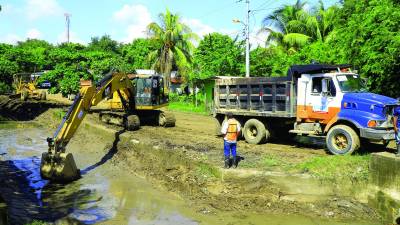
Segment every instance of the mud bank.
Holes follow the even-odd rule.
[[[129,134],[123,134],[118,145],[118,151],[113,161],[124,166],[128,170],[143,175],[167,189],[179,193],[192,202],[197,211],[208,213],[214,213],[221,210],[228,211],[287,214],[297,214],[323,218],[376,220],[377,216],[374,211],[365,204],[356,201],[350,197],[336,195],[330,191],[324,192],[323,188],[310,177],[297,177],[297,180],[290,176],[282,174],[266,174],[236,169],[228,170],[217,168],[205,162],[204,155],[195,156],[184,146],[177,147],[170,143],[155,142],[151,143],[144,143],[138,140],[130,138]],[[279,181],[284,181],[292,186],[292,190],[302,184],[297,182],[315,183],[313,189],[305,190],[298,190],[298,193],[289,193],[285,191],[285,184]]]
[[[6,120],[6,119],[10,120],[27,121],[35,119],[38,116],[45,112],[49,109],[54,108],[60,108],[67,107],[67,105],[61,103],[50,101],[40,101],[31,99],[27,101],[22,101],[18,98],[9,98],[8,96],[0,95],[0,119]]]

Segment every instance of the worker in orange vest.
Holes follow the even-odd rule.
[[[239,122],[234,118],[232,113],[228,111],[227,116],[227,120],[224,121],[222,125],[221,132],[224,136],[224,151],[225,161],[224,168],[229,168],[230,154],[232,154],[233,161],[232,165],[236,168],[238,163],[238,159],[236,154],[237,142],[238,135],[240,134],[241,127]]]

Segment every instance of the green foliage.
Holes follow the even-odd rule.
[[[152,65],[151,64],[148,58],[149,54],[159,48],[158,44],[160,44],[155,41],[156,40],[150,39],[138,38],[140,39],[136,39],[130,44],[124,45],[122,48],[122,56],[124,60],[127,64],[131,65],[133,69],[150,69]]]
[[[368,180],[368,168],[370,157],[370,155],[350,155],[340,156],[336,155],[327,157],[325,156],[315,157],[311,159],[297,165],[294,168],[303,172],[309,173],[317,177],[325,179],[330,179],[334,180],[340,178],[349,178],[353,180]]]
[[[46,225],[49,223],[43,222],[45,221],[33,220],[33,221],[25,225]]]
[[[11,86],[1,81],[0,82],[0,94],[4,94],[12,92],[11,91]]]
[[[398,86],[400,66],[400,34],[399,30],[400,24],[400,2],[392,0],[373,0],[369,1],[363,0],[359,1],[353,0],[346,0],[341,11],[339,23],[335,37],[333,42],[337,51],[337,58],[343,58],[344,60],[353,64],[359,68],[360,73],[369,79],[370,89],[375,92],[395,97],[400,96],[400,90]]]
[[[14,45],[0,44],[0,79],[2,92],[9,91],[12,81],[12,75],[19,72],[36,72],[42,70],[52,70],[40,79],[49,80],[52,84],[51,93],[60,92],[64,94],[78,92],[80,78],[98,81],[111,70],[126,72],[132,72],[136,69],[147,69],[152,67],[159,72],[169,74],[171,70],[179,70],[180,75],[185,76],[185,80],[195,83],[216,75],[224,76],[238,76],[244,73],[244,55],[243,44],[225,35],[217,33],[206,35],[195,50],[192,41],[198,39],[186,25],[182,24],[179,16],[168,11],[160,15],[160,22],[148,24],[149,39],[137,39],[129,44],[121,44],[106,35],[92,38],[88,46],[74,43],[66,43],[54,46],[42,40],[29,39]],[[400,2],[392,0],[344,0],[341,7],[335,6],[325,8],[321,2],[314,7],[305,8],[305,2],[299,0],[293,5],[283,5],[264,18],[264,28],[270,35],[267,40],[268,48],[257,47],[251,51],[251,76],[285,76],[288,68],[294,64],[306,64],[314,61],[332,64],[350,63],[356,66],[363,77],[369,78],[370,89],[374,92],[394,97],[400,96],[398,85],[400,66]],[[180,96],[175,103],[184,103],[193,102],[193,97],[188,97],[182,100]]]
[[[112,38],[108,35],[104,35],[101,37],[95,37],[91,38],[91,42],[88,45],[87,49],[90,51],[100,51],[109,52],[117,54],[120,53],[120,45],[117,41],[110,39]]]
[[[227,35],[225,35],[218,33],[213,33],[205,36],[200,42],[194,53],[194,62],[195,68],[190,75],[189,79],[193,80],[200,79],[198,80],[206,79],[210,77],[218,75],[221,76],[238,76],[240,73],[241,63],[243,58],[242,53],[243,53],[243,49],[241,45]]]

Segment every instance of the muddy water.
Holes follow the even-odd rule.
[[[7,206],[7,215],[9,224],[23,224],[35,219],[51,222],[94,224],[174,224],[293,224],[301,225],[326,224],[358,224],[366,225],[375,223],[348,221],[335,221],[311,218],[306,216],[259,214],[252,214],[237,212],[222,212],[194,211],[190,206],[197,203],[187,202],[176,195],[154,187],[144,179],[133,175],[117,168],[111,161],[116,150],[113,146],[115,136],[96,133],[83,127],[77,134],[79,138],[70,143],[68,150],[74,153],[78,167],[81,168],[83,177],[78,181],[65,185],[52,184],[40,178],[39,172],[40,160],[39,156],[47,149],[45,139],[51,132],[45,128],[39,128],[35,124],[23,123],[0,123],[0,193]],[[0,207],[0,215],[4,218],[5,207]]]

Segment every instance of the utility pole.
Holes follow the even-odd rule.
[[[246,17],[246,21],[245,23],[241,21],[238,19],[233,19],[232,22],[236,23],[240,23],[244,25],[245,27],[246,49],[246,53],[245,51],[246,58],[245,60],[246,68],[246,77],[250,77],[250,51],[249,32],[249,19],[251,10],[250,9],[250,0],[246,0],[247,8]],[[237,1],[240,2],[242,2],[242,0]]]
[[[67,13],[64,13],[64,15],[66,19],[66,31],[67,43],[71,42],[70,41],[70,30],[69,32],[70,28],[70,18],[71,14]]]
[[[249,26],[250,8],[250,0],[246,0],[247,8],[246,23],[245,27],[246,25],[246,77],[250,77],[250,51],[249,34]]]

